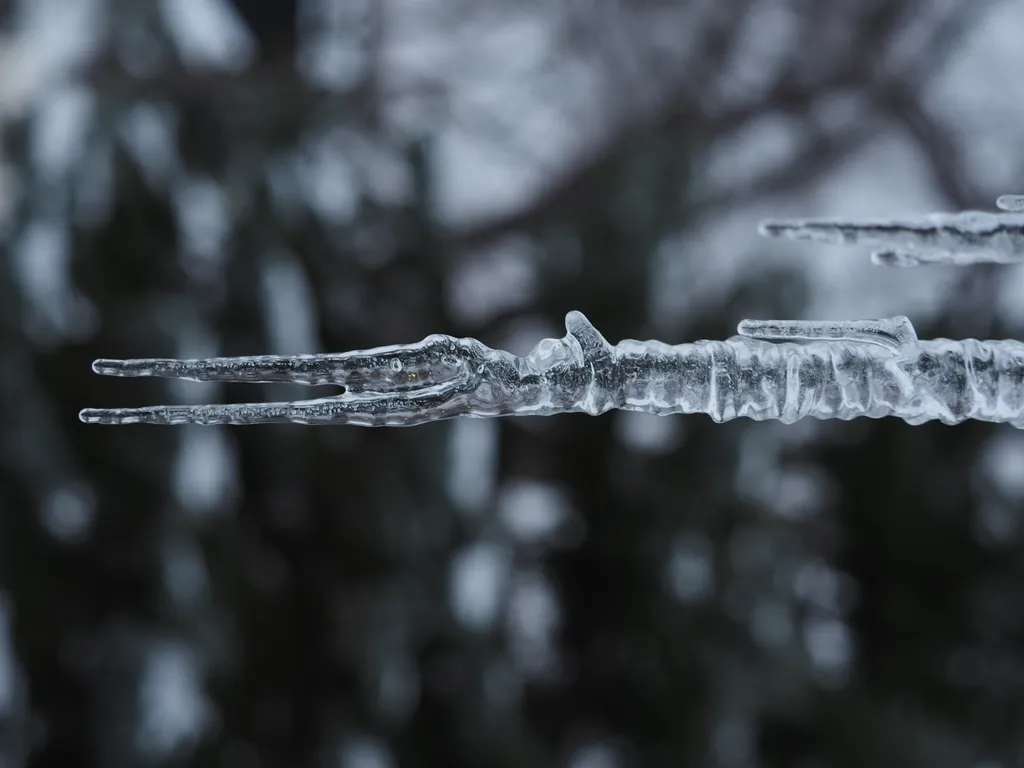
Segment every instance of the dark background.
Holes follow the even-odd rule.
[[[93,358],[338,351],[414,340],[439,331],[522,352],[580,308],[610,340],[657,337],[670,342],[730,336],[740,317],[802,317],[817,290],[795,260],[738,270],[717,301],[668,316],[653,303],[671,239],[740,206],[809,192],[857,153],[895,136],[918,161],[930,195],[943,208],[989,207],[1004,189],[973,166],[972,139],[929,108],[928,87],[1000,2],[744,0],[612,3],[320,3],[337,17],[332,28],[310,2],[233,0],[253,40],[243,61],[195,63],[172,41],[158,2],[41,2],[0,4],[5,22],[0,272],[0,755],[5,766],[563,766],[896,766],[991,768],[1024,764],[1024,447],[1014,430],[986,424],[909,426],[896,420],[791,425],[611,415],[439,423],[411,429],[303,428],[104,428],[77,422],[80,407],[296,397],[289,387],[204,386],[104,379],[89,371]],[[476,29],[513,29],[524,13],[548,20],[558,56],[578,56],[606,94],[605,110],[576,120],[590,147],[551,169],[538,189],[497,213],[454,223],[441,214],[442,118],[454,103],[439,73],[396,86],[383,52],[395,26],[421,22],[429,9],[444,45]],[[917,330],[921,336],[1019,338],[1023,330],[999,310],[999,286],[1015,269],[952,271]],[[19,97],[39,23],[63,24],[71,11],[100,31],[94,47]],[[769,120],[784,127],[789,154],[736,158],[731,174],[710,162]],[[314,43],[359,62],[355,75],[320,82],[296,63]],[[493,142],[551,157],[543,141],[514,142],[515,122],[480,106],[467,117]],[[323,161],[345,168],[343,202],[319,204],[304,182]],[[752,76],[743,63],[773,39],[772,12],[784,15],[795,38]],[[678,247],[668,258],[697,274],[734,254]],[[483,69],[522,54],[512,41],[458,67]],[[396,120],[390,106],[412,88],[420,117]],[[568,104],[576,94],[538,88],[538,99]],[[378,160],[398,193],[373,184]],[[1019,155],[1006,158],[1005,172],[1021,180]],[[896,296],[887,314],[911,312]]]

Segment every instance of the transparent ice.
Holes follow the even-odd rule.
[[[157,406],[133,409],[87,409],[80,414],[85,422],[111,424],[250,424],[280,422],[374,426],[408,426],[460,416],[488,417],[578,412],[596,415],[615,409],[663,414],[704,413],[719,422],[741,417],[790,423],[809,416],[822,419],[895,416],[915,425],[933,419],[952,425],[972,418],[1024,427],[1024,343],[1015,341],[919,340],[908,318],[838,322],[744,320],[732,339],[671,345],[660,342],[627,340],[611,346],[581,312],[567,314],[565,338],[543,340],[525,358],[487,347],[477,340],[435,335],[417,343],[340,354],[294,357],[251,357],[198,360],[98,360],[93,367],[99,373],[117,376],[157,376],[197,380],[276,381],[337,385],[345,390],[336,396],[298,402],[187,406]]]
[[[1024,261],[1024,196],[1006,194],[996,202],[1002,213],[973,211],[931,214],[920,217],[903,219],[877,219],[854,221],[839,219],[818,219],[767,221],[761,223],[759,230],[764,236],[811,240],[831,244],[868,246],[873,248],[872,259],[878,265],[903,267],[937,264],[967,265],[983,263],[1010,264]]]
[[[280,382],[337,386],[342,390],[334,396],[291,402],[82,410],[82,421],[103,424],[253,424],[282,422],[371,426],[411,426],[449,418],[582,413],[597,415],[614,409],[658,414],[705,413],[718,423],[740,417],[791,423],[808,416],[821,419],[895,416],[915,425],[934,419],[950,425],[971,419],[1024,427],[1024,341],[919,340],[908,317],[850,321],[742,321],[732,339],[671,345],[658,341],[626,340],[612,346],[580,311],[566,315],[566,337],[542,340],[525,358],[490,348],[475,339],[433,334],[420,342],[337,354],[198,359],[96,360],[94,372],[119,377],[149,376],[200,381]],[[1024,261],[1024,213],[965,212],[898,221],[803,220],[762,223],[763,235],[876,246],[875,262],[890,265],[1005,263]],[[1006,211],[1024,211],[1024,196],[1003,196],[997,206]]]

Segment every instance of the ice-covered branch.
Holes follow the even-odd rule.
[[[459,416],[488,417],[579,412],[595,415],[617,409],[663,414],[704,413],[719,422],[741,417],[790,423],[809,416],[821,419],[896,416],[914,425],[934,419],[949,424],[975,419],[1024,427],[1024,343],[1013,341],[940,340],[919,341],[908,318],[842,322],[744,320],[735,338],[673,345],[660,342],[626,340],[613,347],[579,311],[567,314],[565,338],[542,340],[526,358],[490,348],[475,340],[436,335],[417,343],[333,355],[172,360],[96,361],[95,372],[117,376],[155,376],[198,380],[277,381],[344,386],[337,396],[290,403],[151,407],[134,409],[87,409],[80,414],[83,422],[113,424],[248,424],[280,422],[374,426],[407,426]]]
[[[931,264],[966,265],[984,263],[1010,264],[1024,262],[1024,196],[1007,195],[998,199],[998,206],[1008,213],[992,213],[972,211],[949,214],[932,214],[916,218],[851,221],[840,219],[823,219],[764,221],[758,229],[765,236],[812,240],[832,244],[869,246],[873,248],[872,261],[879,265],[904,267]]]

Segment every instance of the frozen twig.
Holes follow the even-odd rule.
[[[704,413],[719,422],[741,417],[790,423],[808,416],[822,419],[895,416],[915,425],[932,419],[953,425],[969,418],[1024,427],[1024,343],[1015,341],[919,340],[908,318],[841,322],[744,320],[738,335],[727,340],[670,345],[657,341],[626,340],[612,347],[580,311],[566,316],[566,337],[542,340],[526,358],[491,349],[477,341],[434,334],[421,342],[332,355],[223,358],[203,360],[98,360],[93,370],[106,375],[259,382],[281,381],[345,387],[337,396],[297,402],[83,410],[80,419],[90,423],[119,424],[248,424],[280,422],[374,426],[408,426],[460,416],[489,417],[577,412],[595,415],[616,409],[662,414]]]
[[[767,221],[760,223],[759,232],[765,236],[812,240],[832,244],[869,246],[873,248],[872,261],[878,265],[903,267],[930,264],[967,265],[985,263],[1008,264],[1024,262],[1024,196],[1007,195],[998,199],[998,206],[1008,213],[992,213],[972,211],[949,214],[932,214],[916,218],[851,221],[840,219],[820,219]]]

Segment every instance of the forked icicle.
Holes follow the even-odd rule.
[[[998,206],[1008,213],[992,213],[972,211],[948,214],[931,214],[919,217],[902,219],[875,219],[855,221],[836,219],[783,220],[762,222],[758,230],[763,236],[810,240],[832,244],[869,246],[873,248],[872,261],[878,265],[904,267],[931,264],[969,265],[983,263],[1010,264],[1024,262],[1024,196],[1007,195],[998,199]]]
[[[737,336],[726,340],[670,345],[657,341],[624,341],[613,347],[579,311],[566,316],[566,337],[542,340],[524,359],[475,341],[436,335],[417,343],[340,354],[297,357],[251,357],[202,360],[101,360],[93,365],[98,373],[116,376],[155,376],[198,380],[279,381],[338,385],[346,389],[336,396],[296,402],[83,410],[82,421],[109,424],[250,424],[280,422],[374,426],[408,426],[455,417],[489,417],[577,412],[595,415],[615,409],[665,414],[705,413],[718,422],[740,417],[790,423],[805,417],[846,419],[891,416],[916,424],[935,419],[951,425],[969,419],[1005,423],[1024,429],[1024,343],[1015,341],[919,340],[907,317],[845,322],[744,320]]]

